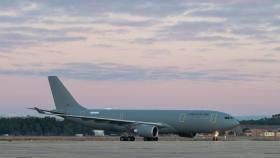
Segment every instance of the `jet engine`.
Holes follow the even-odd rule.
[[[138,125],[135,130],[135,134],[136,133],[139,135],[143,137],[152,138],[157,137],[158,135],[158,127],[151,125],[140,124],[142,125]]]

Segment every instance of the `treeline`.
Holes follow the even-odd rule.
[[[66,120],[62,121],[59,121],[54,118],[48,117],[43,118],[33,117],[17,117],[15,118],[0,118],[0,135],[4,135],[6,134],[16,136],[71,136],[77,134],[92,135],[92,128]]]
[[[93,135],[92,130],[94,130],[90,127],[80,124],[72,122],[67,120],[59,121],[54,118],[50,117],[41,118],[35,117],[17,117],[13,118],[0,118],[0,135],[4,135],[6,134],[14,136],[72,136],[76,134]],[[272,118],[262,118],[264,119],[256,120],[246,120],[240,121],[240,124],[247,125],[280,125],[280,119]]]
[[[263,119],[255,120],[246,120],[240,121],[240,124],[247,125],[280,125],[280,118],[261,118]]]

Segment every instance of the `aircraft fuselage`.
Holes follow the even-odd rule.
[[[126,120],[130,120],[146,122],[159,122],[168,125],[168,127],[160,129],[159,133],[163,134],[170,133],[184,134],[191,133],[210,133],[216,131],[223,131],[228,130],[234,127],[239,124],[235,119],[228,114],[220,112],[215,111],[201,110],[127,110],[121,109],[117,110],[113,109],[94,109],[90,110],[85,110],[80,112],[79,115],[95,117],[100,117],[117,119]],[[93,121],[87,121],[76,119],[71,119],[74,121],[85,124],[91,126],[95,129],[117,131],[125,131],[126,129],[122,126],[114,125],[106,123],[100,123]]]

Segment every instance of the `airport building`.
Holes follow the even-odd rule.
[[[278,126],[261,125],[245,125],[247,126],[243,127],[243,134],[244,136],[261,137],[280,137],[280,127]]]

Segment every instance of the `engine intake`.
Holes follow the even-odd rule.
[[[148,125],[143,124],[139,125],[138,125],[135,130],[135,134],[136,133],[141,136],[144,137],[153,138],[158,136],[158,127],[152,125]]]

